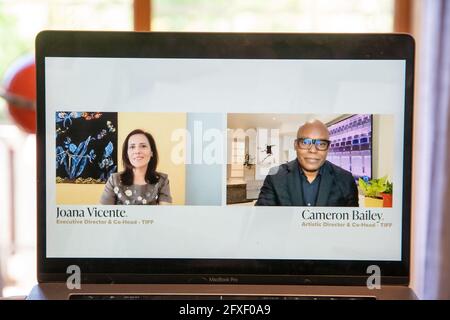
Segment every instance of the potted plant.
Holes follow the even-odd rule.
[[[366,177],[362,178],[359,178],[358,184],[365,197],[365,207],[382,207],[389,206],[389,191],[390,193],[390,207],[392,207],[392,184],[387,180],[387,176],[383,176],[385,177],[370,180]],[[386,199],[386,203],[383,197],[383,193],[387,194]]]
[[[387,180],[386,181],[386,188],[381,194],[381,195],[383,199],[383,207],[385,207],[392,208],[393,198],[392,199],[393,187],[393,183]]]

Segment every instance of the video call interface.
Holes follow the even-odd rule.
[[[311,60],[66,58],[46,57],[46,149],[47,257],[86,257],[274,259],[379,260],[401,260],[401,214],[405,61],[397,60]],[[93,244],[92,238],[116,239],[119,235],[124,240],[118,246]],[[298,246],[297,243],[314,243],[314,246]]]

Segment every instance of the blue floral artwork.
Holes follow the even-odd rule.
[[[91,184],[100,183],[105,183],[112,173],[117,172],[117,113],[111,112],[73,112],[61,111],[56,113],[56,183],[63,183]]]

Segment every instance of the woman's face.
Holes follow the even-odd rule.
[[[128,157],[131,163],[134,168],[141,168],[147,166],[152,156],[152,151],[149,142],[147,138],[144,134],[136,134],[129,137],[128,143]]]

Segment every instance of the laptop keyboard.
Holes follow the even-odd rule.
[[[70,296],[69,300],[376,300],[376,297],[352,296],[264,296],[242,295],[85,295],[75,294]]]

